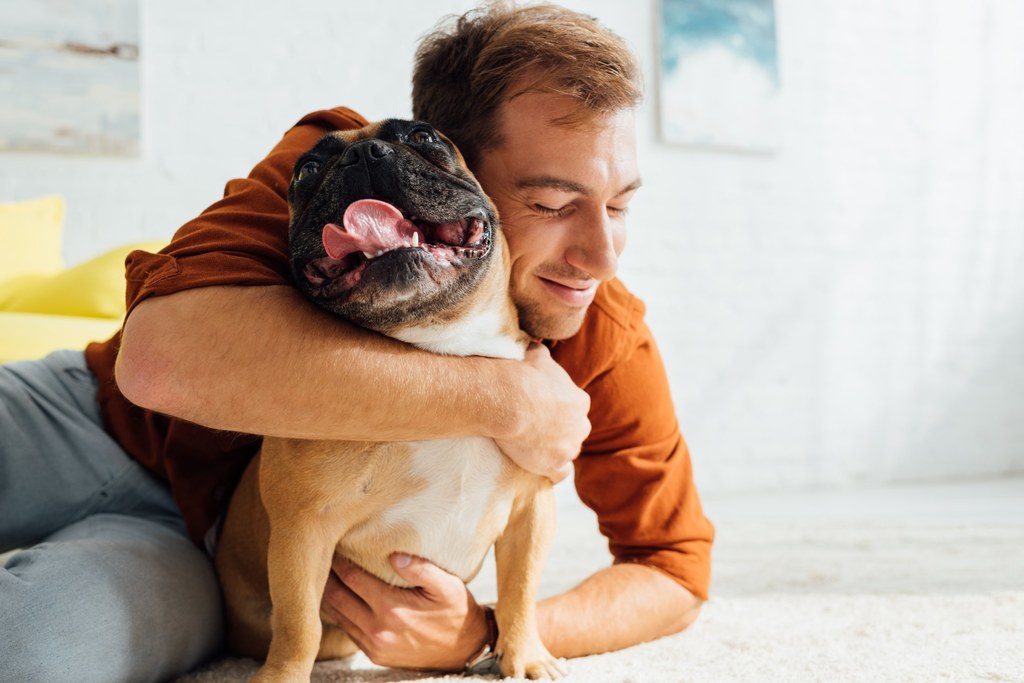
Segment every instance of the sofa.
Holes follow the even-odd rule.
[[[0,363],[41,357],[54,350],[66,348],[82,349],[90,342],[106,340],[120,328],[124,314],[124,261],[128,253],[136,249],[156,251],[166,246],[166,241],[154,241],[125,245],[105,252],[72,267],[65,267],[61,247],[64,211],[64,200],[55,196],[16,202],[0,202]]]

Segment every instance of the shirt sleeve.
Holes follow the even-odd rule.
[[[223,198],[180,228],[169,245],[158,254],[141,251],[131,252],[126,263],[126,305],[129,313],[143,300],[192,288],[226,285],[283,285],[291,282],[287,254],[288,226],[289,219],[287,195],[294,165],[300,155],[309,149],[328,131],[359,128],[367,124],[362,116],[346,108],[341,107],[309,114],[288,131],[270,153],[252,171],[247,178],[227,182]]]
[[[575,466],[575,484],[582,501],[597,513],[600,529],[607,538],[616,563],[632,562],[648,565],[661,570],[701,600],[708,597],[714,528],[704,514],[692,476],[690,455],[678,425],[666,375],[658,349],[642,318],[642,305],[637,302],[641,312],[635,315],[625,349],[620,350],[619,360],[585,387],[591,398],[592,431]]]

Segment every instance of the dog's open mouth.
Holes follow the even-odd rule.
[[[303,271],[308,282],[317,289],[338,293],[349,289],[359,282],[365,270],[377,259],[400,250],[426,258],[443,268],[461,265],[463,260],[484,257],[490,248],[489,220],[483,210],[476,210],[460,220],[440,223],[431,222],[414,217],[406,218],[399,209],[388,203],[373,199],[362,199],[347,206],[341,225],[329,223],[323,227],[322,240],[327,256],[307,263]]]

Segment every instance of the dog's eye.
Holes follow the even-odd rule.
[[[417,128],[410,133],[407,137],[408,141],[415,144],[424,144],[437,142],[438,140],[434,133],[430,130],[425,128]]]
[[[301,166],[297,175],[296,180],[300,182],[303,178],[317,174],[321,169],[321,163],[316,160],[308,160]]]

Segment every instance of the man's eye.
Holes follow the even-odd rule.
[[[308,160],[300,168],[296,178],[299,182],[304,178],[314,175],[320,172],[321,168],[320,162],[315,160]]]
[[[543,215],[548,216],[557,217],[565,215],[568,211],[567,207],[553,208],[538,204],[534,204],[534,210]]]
[[[419,128],[414,130],[407,136],[407,140],[415,144],[424,144],[437,142],[437,138],[432,131],[424,128]]]

